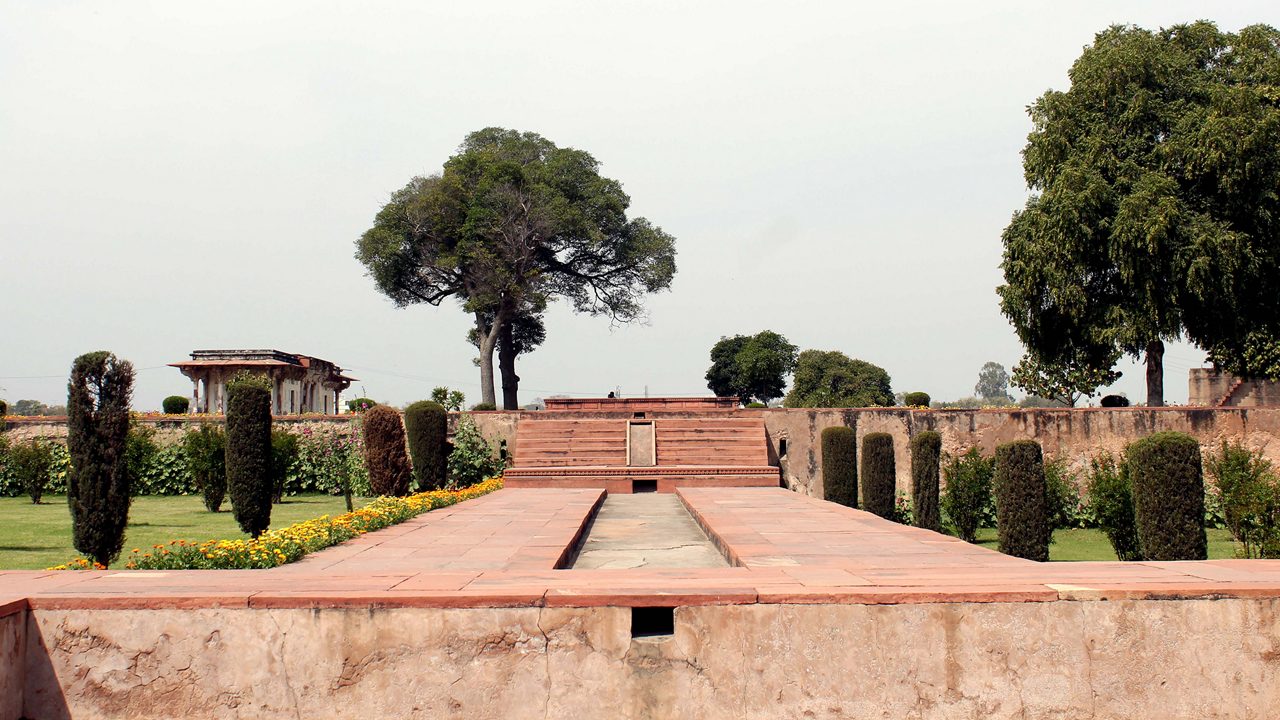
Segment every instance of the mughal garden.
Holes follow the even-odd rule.
[[[1280,31],[1260,24],[1229,32],[1206,20],[1154,30],[1116,25],[1100,31],[1070,68],[1071,88],[1034,99],[1023,165],[1029,194],[1004,228],[997,302],[1025,351],[1010,371],[994,360],[977,369],[973,395],[949,400],[927,387],[896,387],[888,369],[841,349],[797,347],[780,328],[722,336],[708,347],[704,393],[554,393],[523,404],[520,373],[549,334],[548,309],[556,305],[621,326],[644,322],[651,297],[675,289],[677,237],[631,210],[631,198],[590,153],[529,132],[490,126],[470,133],[440,166],[392,191],[351,249],[394,324],[405,307],[460,308],[470,327],[465,337],[437,340],[474,348],[480,398],[443,385],[407,404],[354,396],[352,371],[331,360],[274,349],[201,349],[168,366],[174,395],[142,398],[128,353],[95,350],[67,358],[66,397],[0,402],[0,720],[121,717],[796,718],[1258,718],[1280,715],[1280,72]],[[1207,366],[1190,371],[1188,405],[1166,403],[1166,342],[1199,348]],[[1122,357],[1144,366],[1145,399],[1112,392]],[[943,355],[903,325],[903,341]]]

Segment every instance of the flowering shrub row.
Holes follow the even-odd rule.
[[[277,530],[269,530],[256,539],[213,540],[201,542],[174,541],[167,545],[156,545],[146,550],[135,548],[124,560],[127,569],[257,569],[274,567],[295,561],[306,555],[372,531],[399,523],[426,512],[487,494],[502,487],[502,478],[492,478],[472,486],[457,490],[434,490],[400,498],[381,497],[354,511],[333,517],[325,515]],[[82,558],[50,570],[78,569],[102,569]]]

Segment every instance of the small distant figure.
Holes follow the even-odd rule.
[[[615,392],[611,391],[610,391],[607,396],[608,399],[613,399],[617,396],[615,396]]]

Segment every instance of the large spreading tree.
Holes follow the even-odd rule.
[[[1207,21],[1156,31],[1118,25],[1099,33],[1070,70],[1070,90],[1046,92],[1029,110],[1035,126],[1023,154],[1026,179],[1033,194],[1003,233],[1005,284],[998,289],[1002,307],[1028,351],[1024,366],[1104,378],[1119,353],[1146,358],[1148,405],[1163,405],[1163,343],[1184,337],[1220,357],[1232,358],[1234,371],[1251,375],[1262,370],[1249,361],[1280,334],[1280,51],[1280,32],[1261,24],[1226,34]]]
[[[421,303],[436,305],[454,297],[475,320],[475,336],[480,352],[482,403],[496,403],[492,359],[505,333],[509,333],[510,378],[504,378],[504,408],[517,408],[514,360],[519,345],[513,320],[538,314],[550,299],[563,298],[579,311],[608,316],[613,322],[629,322],[643,317],[642,296],[668,288],[675,272],[674,238],[645,219],[626,217],[630,199],[619,182],[599,175],[599,163],[587,152],[557,145],[539,135],[491,127],[470,134],[439,174],[415,178],[392,196],[357,243],[357,255],[380,290],[399,306]]]
[[[865,361],[851,358],[839,351],[805,350],[799,354],[791,388],[784,400],[784,406],[790,408],[839,408],[891,406],[895,403],[889,374],[883,368]]]
[[[798,349],[778,333],[766,330],[751,336],[739,335],[721,338],[710,350],[712,364],[706,374],[707,385],[717,396],[738,398],[744,405],[756,400],[765,404],[784,395],[786,377],[795,370]]]

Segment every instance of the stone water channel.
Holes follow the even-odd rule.
[[[686,568],[709,568],[728,567],[726,560],[704,533],[674,493],[608,494],[591,524],[579,551],[570,568],[577,569]]]

